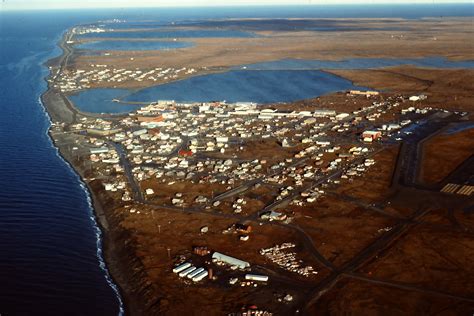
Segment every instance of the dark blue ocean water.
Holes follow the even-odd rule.
[[[100,50],[106,51],[115,50],[123,51],[132,50],[166,50],[182,48],[191,47],[195,44],[189,42],[173,41],[108,41],[92,41],[77,45],[76,47],[80,49],[93,50],[95,51]]]
[[[472,5],[428,5],[424,6],[376,6],[371,8],[363,6],[331,7],[225,8],[210,10],[206,8],[196,9],[158,9],[75,11],[10,12],[0,11],[0,224],[0,315],[115,315],[119,313],[119,300],[101,261],[98,233],[87,194],[78,177],[68,165],[61,159],[47,134],[50,122],[39,100],[40,95],[47,87],[42,78],[47,75],[47,69],[41,64],[51,57],[61,54],[55,45],[65,30],[73,25],[117,18],[137,21],[146,19],[163,21],[194,20],[202,18],[254,17],[399,17],[416,18],[427,16],[472,16]]]
[[[74,22],[74,16],[53,18],[46,13],[28,14],[1,14],[0,20],[0,228],[0,315],[117,315],[119,311],[119,299],[106,274],[100,252],[99,231],[95,223],[88,195],[76,173],[60,158],[47,133],[50,122],[39,100],[40,95],[47,88],[43,77],[48,73],[42,62],[61,53],[56,44],[64,30]]]

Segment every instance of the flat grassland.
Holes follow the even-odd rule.
[[[211,72],[227,70],[231,67],[255,63],[279,60],[287,58],[322,60],[338,60],[352,58],[410,58],[442,56],[452,60],[474,60],[474,30],[470,19],[428,19],[415,21],[391,19],[376,20],[372,19],[338,19],[339,27],[351,22],[354,30],[315,31],[311,30],[277,30],[270,27],[265,29],[265,20],[250,20],[253,24],[252,30],[261,37],[239,38],[185,38],[180,40],[193,42],[195,46],[181,49],[153,51],[109,51],[110,55],[90,55],[74,54],[70,67],[89,70],[92,64],[111,65],[117,68],[141,68],[170,67],[179,68],[183,67],[199,69],[195,75]],[[138,82],[131,81],[119,84],[103,82],[98,87],[116,86],[137,88],[154,84],[146,81]],[[177,28],[184,30],[208,29],[211,24],[199,26]],[[358,31],[357,26],[362,26]]]

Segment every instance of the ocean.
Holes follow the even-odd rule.
[[[71,25],[71,20],[65,17],[53,20],[45,13],[25,14],[0,14],[0,106],[1,110],[0,121],[0,221],[0,315],[31,315],[35,314],[58,315],[118,315],[121,307],[116,289],[107,274],[101,253],[100,232],[94,219],[89,196],[79,177],[59,155],[47,133],[50,121],[40,101],[40,95],[46,90],[46,83],[43,78],[47,75],[47,68],[41,64],[62,52],[55,46],[65,29]]]
[[[304,6],[267,8],[263,7],[207,9],[152,9],[108,10],[13,12],[0,11],[0,199],[0,315],[116,315],[122,312],[122,304],[115,285],[109,276],[101,254],[101,236],[94,218],[89,196],[79,177],[59,155],[47,133],[50,121],[40,101],[40,97],[47,87],[44,78],[49,70],[42,63],[61,53],[56,45],[66,29],[80,23],[87,23],[116,18],[136,21],[154,19],[165,23],[182,20],[189,21],[214,18],[245,17],[393,17],[419,18],[433,16],[472,16],[473,5],[467,5],[382,6],[310,7]]]

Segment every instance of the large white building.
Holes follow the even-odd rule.
[[[241,269],[244,269],[250,267],[250,265],[248,262],[238,259],[234,258],[218,252],[214,252],[212,256],[213,261],[223,262],[232,266],[236,266]]]

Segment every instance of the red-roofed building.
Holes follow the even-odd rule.
[[[181,149],[180,151],[179,149],[178,155],[184,157],[191,157],[193,155],[192,151],[188,150]]]

